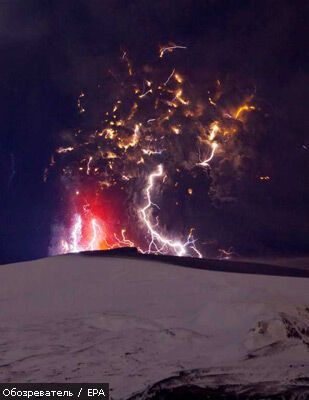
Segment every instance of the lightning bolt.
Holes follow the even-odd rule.
[[[78,252],[82,250],[79,246],[80,238],[81,240],[82,228],[82,219],[80,215],[79,214],[75,216],[75,220],[72,231],[72,245],[70,246],[71,248],[70,250],[73,252]]]
[[[198,163],[197,165],[204,167],[210,166],[209,165],[209,163],[213,158],[215,154],[216,148],[217,150],[218,144],[215,142],[211,144],[212,150],[210,156],[204,160]]]
[[[100,226],[97,222],[95,218],[92,218],[91,222],[92,232],[92,238],[89,246],[91,251],[97,249],[98,235],[103,232],[102,231]]]
[[[154,248],[154,252],[161,254],[165,254],[171,251],[178,256],[183,256],[187,254],[187,246],[193,249],[195,253],[197,253],[199,257],[202,257],[201,253],[196,249],[195,244],[195,239],[193,238],[192,231],[190,231],[187,241],[183,243],[179,240],[173,240],[161,235],[157,229],[158,224],[153,225],[150,219],[149,212],[153,206],[159,208],[159,206],[153,202],[151,198],[151,194],[153,190],[156,179],[163,176],[163,166],[160,164],[154,172],[149,175],[148,179],[148,183],[145,192],[147,201],[145,206],[139,210],[142,217],[142,220],[148,231],[150,235],[151,239],[149,244],[147,253],[152,253]]]
[[[126,229],[122,229],[121,232],[121,239],[119,239],[117,235],[114,232],[114,236],[117,242],[120,247],[124,246],[131,247],[135,247],[135,244],[133,242],[126,238]]]

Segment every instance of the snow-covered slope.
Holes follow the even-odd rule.
[[[0,267],[0,382],[110,382],[112,398],[146,398],[147,390],[153,394],[156,390],[189,385],[212,388],[222,385],[231,385],[242,390],[246,387],[277,391],[289,387],[304,394],[309,383],[309,278],[255,275],[201,270],[137,259],[88,257],[69,255]]]

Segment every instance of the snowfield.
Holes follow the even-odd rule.
[[[0,267],[0,382],[110,382],[112,399],[142,399],[161,391],[192,385],[202,388],[216,388],[225,386],[241,393],[294,393],[296,398],[309,399],[309,279],[305,277],[255,275],[187,268],[144,259],[119,257],[89,257],[77,255],[66,255]]]

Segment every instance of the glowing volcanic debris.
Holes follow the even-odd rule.
[[[173,44],[175,43],[170,43],[169,45],[160,47],[159,53],[159,57],[162,58],[166,53],[170,53],[177,49],[186,49],[187,47],[179,45]]]
[[[252,96],[245,95],[242,102],[224,98],[224,83],[216,79],[213,92],[206,90],[206,95],[195,94],[194,87],[176,67],[172,68],[160,66],[159,73],[152,67],[135,70],[125,51],[121,59],[126,69],[125,77],[121,79],[122,71],[110,71],[111,79],[106,82],[106,88],[112,95],[113,99],[104,113],[104,120],[95,130],[79,129],[60,147],[56,150],[49,167],[58,169],[70,193],[75,193],[78,198],[80,185],[94,188],[95,201],[86,200],[76,208],[76,200],[72,200],[71,221],[66,237],[59,240],[61,244],[55,252],[75,252],[124,246],[135,246],[147,253],[187,255],[202,257],[201,251],[197,249],[192,227],[185,240],[179,239],[187,235],[163,231],[158,215],[153,222],[153,210],[160,210],[159,201],[153,202],[160,188],[180,171],[190,172],[201,167],[209,173],[210,165],[216,159],[232,158],[231,148],[235,134],[245,130],[245,114],[256,110],[256,105],[252,105]],[[114,196],[121,192],[125,193],[131,204],[122,206],[129,209],[127,223],[135,225],[135,230],[143,232],[143,239],[127,239],[125,227],[114,227],[106,221],[106,214],[97,211],[93,204],[99,202],[103,192],[107,193],[115,188]],[[84,91],[78,96],[77,105],[78,111],[86,119],[85,104],[87,96]],[[171,44],[160,48],[159,57],[187,47]],[[179,187],[179,182],[174,182],[170,187]],[[192,197],[194,192],[191,187],[187,192]],[[44,180],[48,179],[48,168],[44,174]]]

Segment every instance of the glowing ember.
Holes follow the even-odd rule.
[[[66,187],[67,197],[72,199],[68,211],[71,221],[55,252],[75,252],[124,246],[137,246],[142,252],[162,254],[187,255],[202,257],[201,251],[197,249],[197,240],[193,238],[193,228],[188,228],[189,233],[167,232],[162,226],[160,194],[164,188],[177,190],[181,185],[181,178],[173,182],[174,177],[182,173],[194,175],[198,168],[208,181],[211,175],[212,192],[220,192],[217,187],[221,181],[216,178],[223,160],[227,160],[231,168],[226,170],[237,175],[242,168],[242,159],[237,152],[239,144],[235,139],[238,133],[246,133],[248,118],[244,118],[245,113],[256,111],[257,107],[252,104],[253,95],[238,96],[235,103],[224,92],[224,82],[216,79],[211,89],[201,95],[201,87],[196,88],[177,67],[161,66],[159,71],[149,67],[135,70],[125,51],[120,59],[127,72],[111,71],[111,80],[106,82],[105,92],[111,93],[112,101],[102,113],[104,119],[96,129],[79,129],[55,151],[48,169],[43,174],[47,180],[49,168],[57,168]],[[87,119],[87,93],[82,91],[77,100],[78,111]],[[160,48],[159,59],[186,46],[171,43]],[[104,192],[111,200],[108,212],[103,212],[100,206]],[[185,193],[194,199],[192,187],[186,185]],[[85,194],[90,187],[94,195],[90,196]],[[127,234],[125,226],[135,226]],[[172,203],[179,207],[179,198]],[[270,177],[260,176],[259,180],[266,180]],[[160,214],[154,218],[154,211]]]

